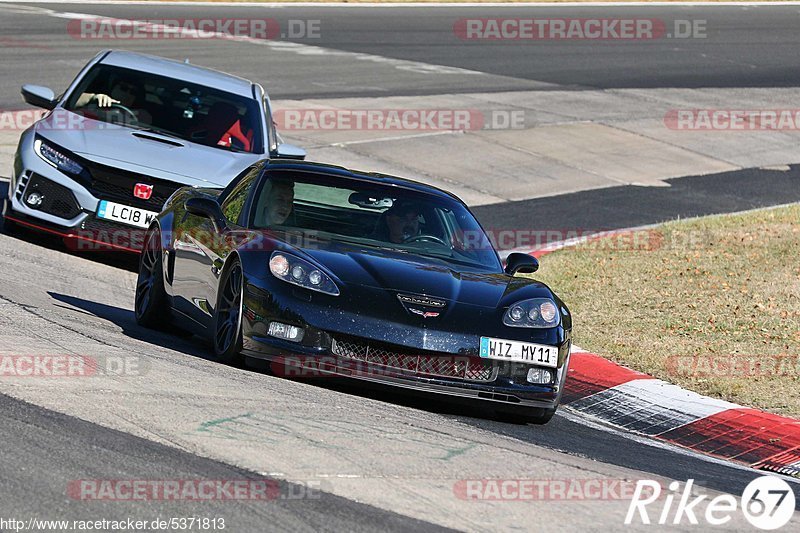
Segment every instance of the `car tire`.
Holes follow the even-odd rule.
[[[557,407],[551,408],[531,408],[523,410],[505,410],[497,411],[497,418],[501,421],[510,423],[523,425],[528,424],[543,425],[548,423],[555,414]]]
[[[147,232],[139,263],[139,273],[137,279],[135,301],[135,318],[138,325],[155,329],[164,329],[170,322],[169,306],[164,286],[163,269],[163,252],[160,242],[160,230],[152,229]]]
[[[244,279],[242,267],[240,261],[234,258],[225,270],[219,286],[217,302],[214,315],[213,341],[213,347],[216,360],[222,363],[237,366],[241,366],[245,360],[241,352],[243,344],[242,329],[243,299],[243,285]]]

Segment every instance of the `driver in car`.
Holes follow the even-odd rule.
[[[271,180],[268,184],[269,190],[266,194],[266,200],[261,215],[262,225],[269,227],[284,224],[289,218],[293,210],[294,192],[294,183],[289,180]]]
[[[83,93],[76,102],[75,107],[78,108],[94,103],[101,108],[108,108],[115,104],[120,104],[126,107],[131,108],[136,105],[142,89],[134,82],[126,79],[119,79],[112,87],[110,95],[102,93]]]
[[[384,212],[384,218],[385,224],[381,224],[377,229],[376,234],[376,239],[387,241],[394,243],[401,243],[405,242],[409,239],[420,234],[420,226],[421,210],[416,204],[406,201],[396,201],[388,210]]]

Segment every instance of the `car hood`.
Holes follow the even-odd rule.
[[[389,290],[407,294],[423,295],[441,298],[453,302],[492,308],[503,307],[523,298],[552,297],[550,289],[545,285],[529,278],[513,277],[501,272],[480,272],[466,271],[441,260],[386,250],[362,249],[336,245],[330,245],[303,250],[320,264],[326,267],[345,285],[351,284],[383,291]]]
[[[187,185],[225,186],[246,167],[262,158],[261,154],[238,153],[201,145],[180,139],[175,139],[130,128],[104,123],[72,113],[62,111],[62,113],[51,113],[36,124],[33,130],[44,138],[88,160],[133,172],[137,172]]]

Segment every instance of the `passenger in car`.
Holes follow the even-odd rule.
[[[203,124],[190,133],[192,139],[209,146],[219,146],[235,148],[246,151],[250,151],[253,137],[253,132],[247,123],[247,116],[241,117],[237,108],[233,104],[226,102],[215,102],[210,108]]]

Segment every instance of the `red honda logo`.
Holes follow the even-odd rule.
[[[137,183],[133,190],[133,195],[137,198],[141,199],[146,200],[150,199],[153,191],[153,185],[142,183]]]

